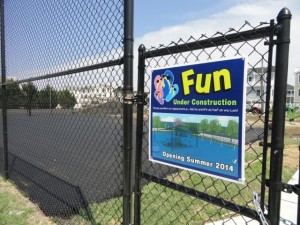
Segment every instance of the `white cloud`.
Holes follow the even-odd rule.
[[[239,118],[238,117],[226,116],[219,116],[215,119],[219,120],[220,124],[225,127],[227,127],[228,123],[229,120],[233,120],[237,122],[238,122]]]
[[[256,2],[257,5],[252,5],[248,3],[246,4],[241,5],[237,5],[233,7],[226,11],[225,15],[227,16],[236,17],[252,17],[256,16],[258,17],[262,15],[261,12],[263,10],[265,10],[264,7],[263,7]],[[222,15],[221,13],[220,15]]]
[[[174,118],[172,117],[167,117],[162,120],[164,122],[174,122]]]
[[[283,0],[266,0],[246,1],[242,0],[240,1],[236,1],[236,5],[221,12],[214,14],[207,18],[203,18],[169,27],[164,27],[157,31],[146,34],[143,36],[136,39],[136,50],[140,44],[144,44],[148,48],[152,46],[159,46],[159,44],[163,44],[167,45],[173,41],[177,42],[180,38],[186,40],[191,36],[198,38],[203,34],[205,34],[209,37],[216,33],[217,31],[226,32],[232,27],[238,29],[243,25],[245,20],[249,21],[249,23],[256,27],[261,22],[268,22],[274,18],[276,23],[276,18],[280,10],[285,7],[289,8],[292,14],[291,38],[289,64],[289,78],[288,83],[294,84],[294,79],[293,72],[296,67],[300,67],[300,63],[298,59],[298,56],[300,48],[300,30],[298,26],[300,23],[300,7],[299,0],[291,0],[287,1]]]

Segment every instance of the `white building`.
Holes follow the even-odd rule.
[[[246,96],[247,100],[254,102],[258,102],[265,101],[266,97],[267,83],[267,68],[263,67],[260,67],[256,68],[252,68],[248,70],[247,82],[246,89]],[[271,84],[270,101],[271,105],[273,103],[274,95],[274,83],[275,67],[272,67],[271,78]]]
[[[294,86],[287,84],[287,88],[286,101],[287,104],[291,104],[295,103],[294,98]]]
[[[72,88],[71,92],[73,93],[77,101],[77,103],[74,108],[83,108],[100,105],[114,99],[114,89],[112,86],[105,84],[94,84],[92,85],[86,85],[82,87],[78,87]]]
[[[259,67],[257,68],[253,68],[248,70],[247,82],[246,93],[246,97],[248,101],[253,102],[261,102],[266,100],[267,80],[267,68],[263,67]],[[287,84],[286,103],[290,104],[295,102],[294,93],[294,86]],[[273,65],[271,73],[271,82],[270,99],[270,103],[271,107],[273,105],[274,97],[274,82],[275,72],[275,68]],[[297,92],[299,97],[298,98],[298,102],[300,102],[300,70],[299,68],[298,83],[298,87],[299,87]]]

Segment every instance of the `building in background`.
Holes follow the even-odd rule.
[[[286,100],[286,104],[293,104],[294,102],[294,89],[295,87],[293,85],[287,84],[287,89]]]
[[[252,68],[248,70],[247,82],[246,89],[246,94],[247,102],[247,106],[251,108],[248,109],[249,112],[252,108],[250,107],[258,104],[263,110],[264,106],[264,102],[266,101],[267,79],[267,68],[263,67],[258,67],[256,68]],[[287,83],[286,104],[293,104],[296,100],[296,95],[298,95],[298,101],[300,104],[300,69],[299,67],[298,75],[296,79],[295,86],[288,84]],[[270,102],[270,106],[273,107],[274,96],[275,68],[273,65],[271,72],[271,79]],[[297,82],[298,88],[296,85]]]
[[[104,84],[96,84],[94,85],[85,85],[87,86],[73,88],[71,91],[74,95],[76,99],[77,103],[74,108],[83,108],[95,106],[105,103],[109,101],[114,100],[115,96],[114,88],[110,85]]]
[[[256,68],[252,68],[248,70],[246,89],[246,91],[247,107],[251,108],[247,111],[250,111],[252,106],[255,105],[259,105],[260,110],[258,111],[264,111],[264,104],[266,100],[267,80],[267,68],[265,67],[258,67]],[[270,99],[270,103],[271,107],[273,105],[274,93],[274,84],[275,68],[273,65],[271,73],[271,82]]]

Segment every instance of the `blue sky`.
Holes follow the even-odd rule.
[[[111,42],[111,39],[117,38],[115,42],[120,44],[114,47],[120,51],[119,55],[113,56],[117,58],[122,57],[122,35],[107,35],[107,39],[101,40],[107,30],[104,25],[101,31],[94,29],[92,34],[88,33],[91,25],[96,27],[100,24],[95,22],[101,13],[96,10],[89,14],[84,10],[95,2],[100,2],[100,0],[80,1],[75,0],[72,2],[68,0],[58,1],[61,5],[65,4],[69,7],[57,7],[62,11],[56,12],[53,8],[54,1],[45,1],[40,6],[39,1],[26,0],[22,1],[6,1],[6,10],[10,11],[11,24],[7,21],[6,31],[10,34],[6,43],[8,51],[7,60],[13,64],[7,63],[8,76],[27,76],[38,75],[68,68],[68,64],[76,65],[81,64],[86,66],[92,63],[99,62],[107,58],[112,59],[113,51],[109,56],[105,55],[109,50],[102,43]],[[191,36],[198,38],[204,33],[209,37],[219,31],[225,33],[232,27],[238,29],[244,24],[245,19],[255,26],[262,22],[268,22],[272,19],[276,19],[279,11],[284,7],[288,7],[291,11],[293,16],[292,21],[289,70],[289,83],[294,84],[293,72],[296,67],[300,67],[299,55],[300,43],[300,31],[298,27],[300,23],[300,7],[299,0],[215,0],[211,1],[203,0],[134,0],[135,10],[135,24],[134,31],[135,45],[134,54],[137,61],[137,48],[141,43],[147,47],[170,43],[181,39],[186,40]],[[113,11],[123,8],[118,4]],[[76,26],[69,26],[71,21],[75,21]],[[105,20],[107,27],[111,25],[109,20]],[[36,17],[40,14],[44,16],[42,20]],[[80,38],[76,33],[80,33],[85,38]],[[87,17],[91,22],[86,26]],[[111,0],[105,2],[110,5]],[[116,16],[121,15],[115,12]],[[28,30],[23,27],[30,27]],[[74,8],[78,11],[73,12]],[[45,47],[44,42],[48,43]],[[121,29],[122,25],[117,28]]]
[[[299,55],[300,45],[300,29],[298,29],[300,22],[300,5],[299,0],[257,0],[253,1],[245,0],[216,0],[212,1],[200,0],[154,0],[150,1],[144,0],[135,0],[135,44],[137,49],[140,44],[144,44],[146,47],[155,46],[159,46],[159,44],[167,44],[180,39],[186,40],[191,36],[198,38],[204,33],[209,37],[219,31],[225,33],[232,27],[238,29],[243,25],[246,20],[252,25],[256,26],[261,22],[268,22],[274,18],[276,23],[276,18],[280,10],[285,7],[289,8],[292,14],[291,36],[288,78],[288,83],[293,85],[295,80],[294,71],[296,67],[300,67]]]
[[[234,4],[235,0],[216,0],[212,1],[202,0],[150,0],[135,0],[135,36],[139,37],[147,33],[159,30],[163,27],[167,27],[172,26],[201,18],[204,18],[228,8]]]
[[[154,113],[153,116],[159,116],[161,117],[161,121],[166,122],[174,122],[175,119],[180,119],[184,122],[188,122],[199,123],[204,119],[208,119],[210,121],[215,119],[219,120],[220,124],[223,126],[227,126],[229,120],[233,120],[237,122],[238,123],[239,118],[237,117],[227,116],[223,116],[205,115],[198,115],[194,114],[194,115],[189,114],[189,116],[186,115],[188,114],[182,114],[174,113],[176,114],[170,113]]]

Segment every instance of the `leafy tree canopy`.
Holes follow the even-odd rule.
[[[199,127],[200,131],[204,132],[208,132],[209,130],[209,121],[206,119],[202,119],[204,120],[201,120]]]
[[[48,85],[47,84],[46,88],[45,88],[41,90],[37,93],[38,103],[38,108],[47,109],[51,108],[51,109],[56,107],[58,104],[58,95],[57,91]]]
[[[209,124],[211,131],[211,132],[215,134],[220,132],[221,130],[221,125],[219,121],[220,120],[215,119],[210,121],[210,126]]]
[[[74,94],[67,90],[63,90],[63,91],[58,92],[58,103],[64,108],[68,108],[66,109],[73,108],[77,102],[75,97]]]
[[[238,138],[238,122],[234,120],[229,120],[228,122],[227,129],[227,133],[228,137],[233,138]]]

